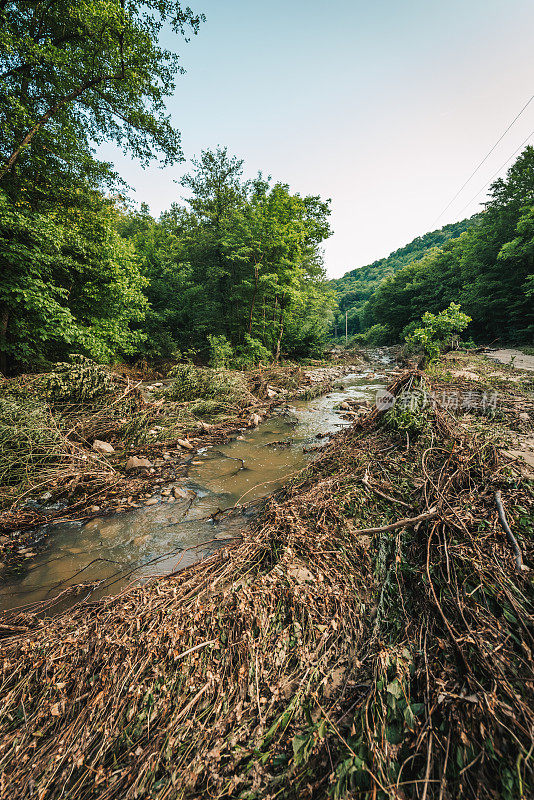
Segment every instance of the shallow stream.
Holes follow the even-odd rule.
[[[313,448],[318,445],[317,434],[333,433],[348,424],[335,409],[345,398],[374,403],[376,391],[387,383],[387,364],[381,363],[358,373],[348,374],[337,383],[343,387],[312,400],[291,403],[253,429],[245,429],[223,445],[199,451],[197,460],[203,465],[192,466],[187,477],[161,489],[160,502],[117,515],[94,519],[84,524],[79,522],[58,523],[41,529],[45,544],[38,554],[28,559],[28,572],[20,580],[7,584],[0,589],[0,609],[10,609],[54,598],[70,586],[88,584],[75,596],[63,597],[59,606],[69,605],[86,597],[93,599],[117,593],[130,584],[185,567],[211,554],[227,540],[237,535],[255,512],[254,507],[222,512],[261,499],[282,486],[313,458]]]

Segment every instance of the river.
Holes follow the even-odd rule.
[[[43,601],[50,601],[72,586],[82,586],[79,592],[64,596],[49,608],[54,612],[83,599],[94,599],[116,594],[131,584],[187,566],[209,555],[231,538],[239,534],[255,512],[254,506],[247,508],[246,504],[265,497],[281,487],[313,458],[313,449],[322,442],[316,435],[333,433],[349,423],[341,419],[336,407],[346,398],[373,403],[377,389],[386,386],[387,356],[359,373],[350,373],[338,382],[334,391],[310,401],[297,401],[281,409],[254,429],[246,429],[236,434],[226,444],[201,450],[195,460],[202,463],[191,467],[188,477],[162,488],[157,503],[117,515],[94,519],[88,522],[65,522],[40,528],[37,537],[43,539],[36,555],[29,558],[24,576],[0,588],[0,608],[5,610],[19,607],[30,608]]]

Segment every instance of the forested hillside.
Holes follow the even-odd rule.
[[[366,327],[362,313],[367,302],[383,281],[406,265],[422,259],[430,250],[444,245],[448,240],[459,237],[462,233],[478,222],[480,215],[476,215],[471,218],[447,225],[440,229],[418,237],[403,247],[391,253],[388,257],[380,259],[368,265],[354,269],[344,274],[341,278],[332,280],[330,284],[337,294],[338,306],[334,315],[334,333],[336,328],[340,334],[345,332],[345,311],[347,311],[348,330],[349,334],[357,333]]]
[[[362,334],[364,340],[374,343],[387,343],[399,341],[412,330],[425,312],[437,313],[456,301],[472,319],[467,334],[479,340],[531,341],[534,335],[534,148],[528,146],[509,170],[505,179],[499,179],[492,185],[484,212],[416,239],[387,258],[348,273],[330,284],[338,294],[332,333],[344,334],[344,315],[347,310],[349,334]]]
[[[534,147],[528,146],[509,170],[506,178],[497,180],[491,187],[489,201],[478,222],[458,238],[452,239],[441,248],[431,251],[421,259],[404,267],[382,283],[369,302],[365,313],[367,324],[381,327],[375,329],[375,338],[393,341],[410,332],[425,311],[437,313],[453,302],[459,302],[472,321],[466,333],[478,341],[516,341],[531,342],[534,336]]]

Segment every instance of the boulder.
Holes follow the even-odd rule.
[[[132,456],[127,460],[126,467],[126,471],[129,471],[141,468],[146,469],[152,467],[151,462],[147,458],[141,457]]]
[[[111,454],[115,452],[114,447],[110,443],[100,440],[96,439],[93,443],[92,448],[96,451],[103,454]]]

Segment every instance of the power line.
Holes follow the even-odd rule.
[[[532,95],[493,146],[464,183],[451,200],[435,220],[432,227],[435,228],[437,223],[457,198],[494,151],[498,145],[521,116],[529,105],[534,99],[534,95]]]
[[[525,139],[521,144],[507,160],[494,173],[488,181],[477,193],[464,207],[459,213],[460,217],[471,204],[493,181],[496,176],[500,173],[522,148],[523,148],[530,138],[534,136],[534,131],[532,131]]]

